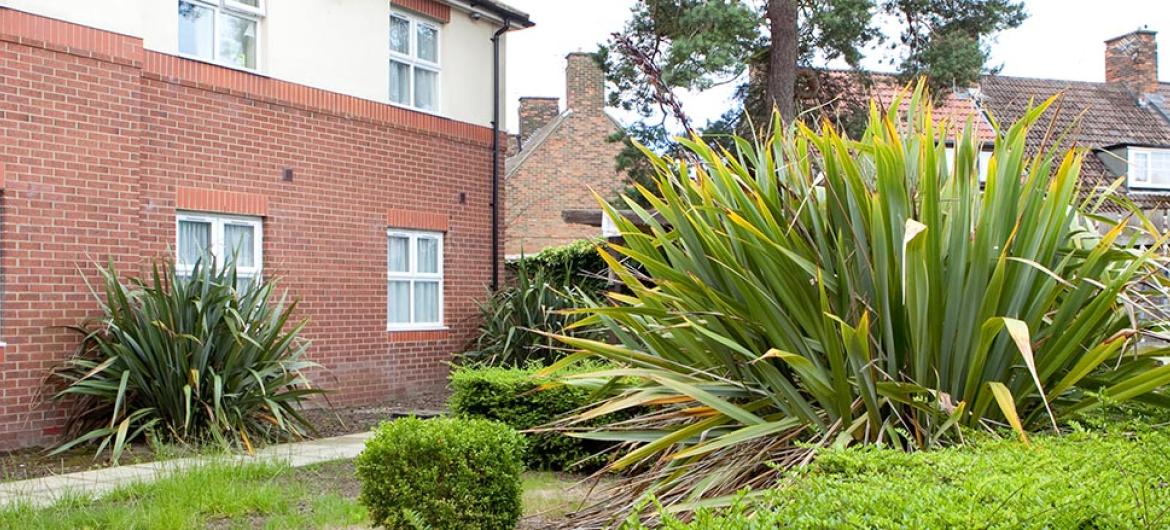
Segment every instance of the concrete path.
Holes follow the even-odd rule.
[[[374,433],[365,432],[338,437],[276,445],[260,450],[254,455],[216,455],[168,460],[116,467],[10,482],[0,483],[0,506],[19,504],[35,507],[47,506],[68,495],[98,496],[115,488],[135,482],[150,482],[181,470],[202,465],[235,461],[242,464],[264,461],[283,461],[295,468],[328,461],[355,458],[364,448],[364,442]]]

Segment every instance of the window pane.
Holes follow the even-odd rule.
[[[252,7],[258,8],[260,0],[232,0],[236,3]]]
[[[1147,169],[1148,167],[1149,157],[1148,153],[1140,152],[1135,152],[1132,156],[1132,167],[1129,168],[1131,180],[1135,182],[1149,182]]]
[[[389,236],[388,269],[391,272],[409,272],[409,238],[400,236]]]
[[[1164,186],[1170,185],[1170,152],[1152,152],[1149,161],[1149,181]]]
[[[407,19],[395,16],[391,16],[390,41],[390,49],[395,52],[406,54],[410,53],[409,47],[410,23]]]
[[[406,64],[394,61],[391,61],[390,76],[390,101],[402,104],[410,104],[409,94],[410,86],[410,66]]]
[[[219,20],[219,40],[218,59],[234,66],[251,69],[256,68],[256,21],[221,13]]]
[[[419,68],[415,68],[414,72],[415,76],[415,107],[426,110],[434,110],[437,97],[437,73]]]
[[[178,225],[179,235],[178,262],[183,265],[193,265],[209,248],[210,244],[211,224],[207,222],[180,220]]]
[[[180,53],[212,60],[213,46],[213,11],[209,8],[197,5],[180,0],[178,5],[179,23],[179,49]]]
[[[415,323],[439,323],[439,286],[438,282],[429,282],[419,281],[414,284],[414,297]]]
[[[237,266],[244,267],[255,267],[254,247],[255,249],[254,229],[251,225],[224,224],[224,245],[225,259],[235,256]]]
[[[438,30],[430,26],[420,24],[417,27],[417,58],[434,63],[438,63]]]
[[[991,159],[993,152],[989,151],[981,151],[978,158],[979,164],[979,180],[982,184],[986,182]]]
[[[417,238],[418,250],[418,268],[417,272],[424,273],[438,273],[438,240],[433,238]]]
[[[406,281],[390,281],[388,288],[388,321],[391,323],[410,323],[409,306],[410,282]]]
[[[243,292],[251,288],[255,281],[255,277],[251,275],[247,275],[237,274],[236,284],[235,287],[238,292]]]

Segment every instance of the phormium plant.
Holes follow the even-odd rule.
[[[1123,221],[1100,213],[1103,205],[1127,206],[1123,198],[1078,190],[1078,176],[1086,151],[1049,146],[1035,153],[1024,140],[1052,101],[1044,102],[998,133],[985,184],[981,186],[970,124],[958,140],[953,164],[945,157],[947,125],[934,122],[927,95],[920,91],[881,114],[874,106],[863,137],[851,141],[826,124],[817,129],[773,123],[776,133],[757,143],[735,138],[724,151],[698,140],[686,141],[688,160],[670,160],[646,152],[657,171],[656,189],[640,189],[652,211],[626,201],[642,221],[639,227],[605,204],[626,242],[608,249],[642,271],[634,274],[603,252],[630,294],[611,297],[613,303],[578,310],[579,326],[604,325],[617,339],[616,345],[565,335],[558,339],[579,350],[559,363],[597,356],[623,367],[563,376],[563,382],[592,388],[614,385],[618,394],[568,421],[565,428],[635,406],[646,411],[629,420],[598,429],[584,426],[578,436],[638,444],[611,467],[644,466],[650,474],[636,475],[596,510],[599,517],[621,516],[651,493],[665,505],[684,510],[698,501],[722,498],[744,487],[766,488],[789,468],[811,460],[815,447],[877,444],[907,449],[929,448],[959,440],[963,429],[1011,427],[1026,441],[1028,432],[1057,430],[1061,421],[1105,403],[1136,400],[1168,407],[1168,347],[1137,340],[1166,321],[1146,300],[1165,291],[1161,253],[1166,240],[1132,207]],[[1155,316],[1149,323],[1134,319],[1135,309]]]
[[[72,439],[56,449],[56,453],[86,442],[99,441],[98,454],[109,448],[116,463],[126,443],[151,431],[165,441],[184,443],[215,443],[252,450],[254,440],[274,440],[301,437],[311,429],[297,408],[304,397],[322,391],[312,386],[303,371],[317,365],[304,357],[309,343],[298,336],[307,321],[287,326],[297,303],[273,299],[274,280],[258,280],[242,292],[237,289],[235,266],[204,257],[189,274],[179,274],[170,263],[155,263],[150,279],[132,278],[123,283],[113,266],[99,268],[103,291],[89,285],[102,313],[74,328],[83,336],[76,354],[51,374],[66,386],[56,395],[72,404],[66,432]]]

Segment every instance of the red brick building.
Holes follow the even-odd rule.
[[[426,83],[440,77],[460,86],[469,69],[455,67],[462,42],[474,42],[475,61],[486,61],[471,89],[491,100],[490,36],[505,23],[515,30],[532,23],[501,4],[403,0],[383,4],[388,34],[368,36],[382,47],[372,55],[381,66],[414,76],[409,89],[372,99],[297,83],[297,71],[281,69],[276,46],[281,25],[295,21],[288,2],[261,2],[179,1],[179,18],[188,4],[211,13],[238,4],[261,10],[215,12],[219,23],[237,15],[269,40],[248,41],[231,54],[192,58],[187,21],[174,21],[175,4],[166,1],[166,21],[144,20],[143,26],[179,24],[178,53],[169,38],[152,43],[150,27],[140,37],[103,29],[104,18],[89,25],[62,20],[101,2],[63,6],[71,1],[37,4],[50,12],[39,15],[0,6],[0,341],[0,449],[43,444],[59,433],[63,412],[46,403],[45,377],[80,341],[65,328],[96,312],[81,275],[95,276],[93,262],[111,261],[124,271],[140,271],[149,259],[187,252],[193,241],[221,253],[229,241],[248,246],[255,272],[280,279],[291,296],[301,300],[298,317],[311,319],[304,335],[313,341],[311,358],[327,367],[315,376],[335,404],[370,403],[443,382],[448,355],[461,349],[476,328],[476,304],[491,282],[493,143],[489,109],[441,108],[448,99],[463,99]],[[221,52],[236,45],[217,36],[205,35]],[[409,29],[408,46],[396,51],[393,38]],[[441,33],[442,59],[426,52]]]
[[[622,127],[605,112],[604,75],[592,54],[572,53],[567,56],[565,111],[560,111],[558,98],[520,98],[518,150],[507,162],[506,255],[512,256],[535,253],[546,247],[565,244],[579,239],[600,237],[599,228],[564,222],[562,211],[578,209],[599,209],[593,191],[608,199],[623,188],[624,176],[616,170],[616,157],[623,145],[609,138]]]

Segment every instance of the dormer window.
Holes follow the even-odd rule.
[[[1170,149],[1162,148],[1147,148],[1129,147],[1128,152],[1128,177],[1129,187],[1133,189],[1147,189],[1170,190]]]

